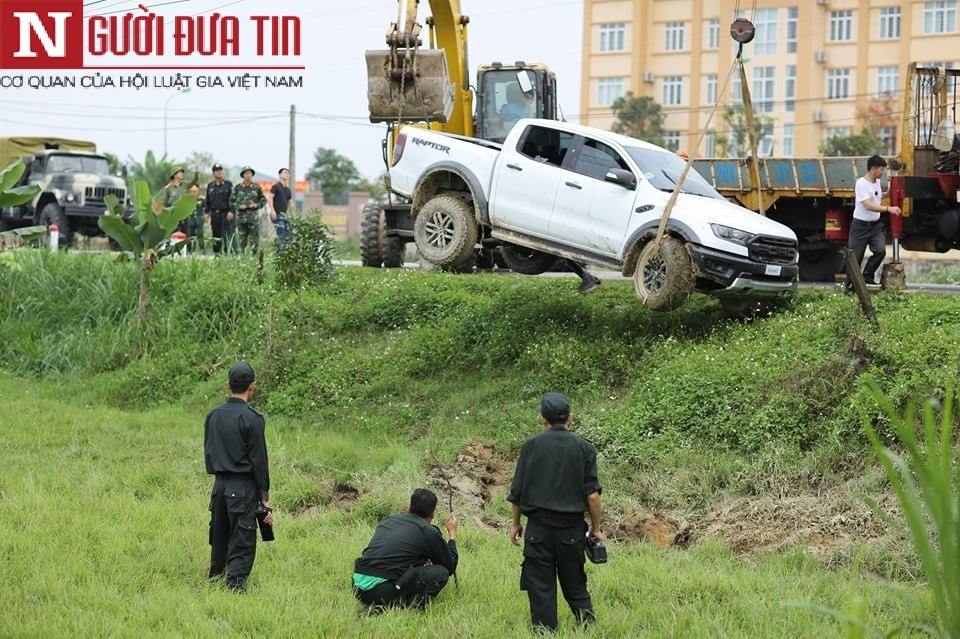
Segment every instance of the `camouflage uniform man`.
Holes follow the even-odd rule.
[[[176,167],[170,176],[170,181],[163,189],[160,196],[159,201],[163,208],[172,207],[186,194],[186,185],[184,182],[184,169],[181,167]]]
[[[188,245],[188,250],[192,252],[195,248],[202,254],[204,249],[205,219],[205,200],[200,197],[200,187],[196,184],[192,184],[189,188],[189,194],[193,196],[196,200],[196,206],[194,211],[190,216],[185,219],[181,225],[181,229],[185,234],[192,239]]]
[[[210,217],[213,239],[213,253],[218,255],[221,251],[230,252],[233,240],[234,230],[234,215],[231,207],[232,183],[223,179],[223,166],[219,163],[215,163],[212,168],[214,179],[206,186],[205,211]]]
[[[237,233],[239,240],[238,247],[242,253],[249,245],[255,254],[259,248],[259,210],[266,205],[266,199],[260,185],[252,182],[254,171],[251,167],[245,166],[241,171],[242,183],[234,186],[231,198],[231,209],[237,212]]]

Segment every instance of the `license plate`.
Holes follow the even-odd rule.
[[[782,267],[778,265],[766,265],[765,270],[765,275],[770,276],[781,276]]]

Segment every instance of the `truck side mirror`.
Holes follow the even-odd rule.
[[[637,181],[633,173],[627,170],[616,168],[607,169],[605,176],[605,181],[611,182],[620,185],[629,190],[634,190],[636,187]]]

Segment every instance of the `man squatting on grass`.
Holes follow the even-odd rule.
[[[425,607],[445,586],[451,574],[455,573],[458,561],[456,538],[458,521],[452,512],[446,523],[449,541],[444,543],[440,530],[432,524],[436,512],[437,497],[431,490],[419,488],[411,495],[408,512],[388,516],[379,525],[367,547],[356,561],[353,577],[353,591],[358,600],[369,606]]]
[[[204,453],[207,472],[216,476],[209,507],[211,514],[209,541],[211,548],[209,579],[220,578],[226,569],[228,587],[243,592],[255,559],[257,527],[256,511],[260,504],[269,509],[269,470],[265,437],[265,421],[262,415],[247,404],[256,390],[255,374],[249,363],[241,361],[231,368],[228,375],[228,385],[231,395],[226,402],[207,413],[204,429]],[[268,511],[264,523],[273,524],[272,512]]]

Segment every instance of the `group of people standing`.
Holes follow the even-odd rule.
[[[587,543],[603,542],[600,526],[602,488],[598,478],[596,450],[590,442],[569,430],[572,415],[569,401],[561,393],[545,393],[538,408],[543,432],[528,439],[522,446],[507,499],[512,504],[513,516],[510,540],[515,544],[524,539],[519,589],[527,592],[533,628],[552,631],[557,629],[557,581],[578,625],[589,625],[596,620],[584,568]],[[229,400],[208,413],[204,429],[204,454],[207,472],[215,476],[209,507],[211,515],[209,530],[211,557],[208,576],[212,581],[224,578],[229,589],[245,591],[256,553],[258,510],[265,514],[263,522],[273,525],[273,511],[269,502],[270,478],[263,416],[248,405],[256,390],[256,376],[248,362],[238,362],[228,373]],[[426,607],[456,573],[459,561],[457,542],[458,520],[453,512],[446,520],[447,542],[434,522],[438,501],[435,492],[420,487],[412,493],[407,511],[385,517],[353,566],[351,588],[358,601],[374,610],[386,607]],[[526,531],[521,524],[521,515],[527,518]]]
[[[170,181],[163,189],[157,201],[163,207],[174,206],[187,192],[195,197],[197,202],[195,211],[182,222],[180,230],[191,239],[189,247],[203,252],[205,243],[205,221],[209,220],[212,233],[214,254],[250,251],[256,253],[259,249],[260,225],[260,210],[269,203],[260,185],[252,181],[255,171],[251,166],[244,166],[241,171],[242,182],[235,184],[224,178],[224,168],[219,162],[212,166],[213,180],[207,184],[205,194],[201,197],[201,187],[196,181],[187,188],[184,179],[184,168],[178,167],[171,173]],[[290,231],[288,212],[290,203],[293,198],[289,183],[290,171],[283,167],[278,174],[278,180],[271,188],[270,215],[280,244],[288,239]]]

